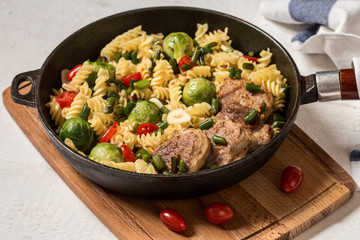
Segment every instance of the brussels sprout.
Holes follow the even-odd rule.
[[[89,123],[85,120],[79,117],[75,117],[73,118],[67,119],[60,128],[58,134],[59,138],[63,141],[67,138],[71,139],[76,147],[79,151],[86,152],[90,150],[93,144],[94,138],[94,133],[92,128],[91,128]]]
[[[194,105],[195,103],[199,103],[206,102],[210,104],[212,99],[216,97],[216,89],[214,84],[210,81],[204,78],[194,78],[196,79],[191,79],[185,86],[183,90],[183,94],[182,101],[183,101],[185,105],[190,106]]]
[[[165,52],[170,58],[175,58],[178,62],[182,57],[187,56],[191,56],[193,48],[193,41],[191,37],[187,34],[182,32],[174,32],[165,37],[163,44],[163,48]]]
[[[108,143],[98,143],[91,151],[89,157],[90,158],[97,161],[105,160],[106,161],[112,161],[118,163],[123,162],[125,161],[123,156],[121,152],[114,144]]]
[[[131,122],[137,124],[141,124],[147,122],[155,124],[161,121],[161,115],[160,108],[155,104],[152,102],[144,100],[145,101],[137,101],[136,105],[135,106],[132,110],[128,118]]]

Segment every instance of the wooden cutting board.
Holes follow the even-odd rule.
[[[10,114],[41,154],[73,191],[116,236],[121,239],[183,239],[187,238],[198,239],[291,239],[324,218],[345,203],[352,197],[354,190],[354,181],[343,169],[310,138],[296,126],[292,128],[288,136],[274,156],[260,170],[244,181],[219,192],[194,198],[172,200],[152,199],[146,199],[124,196],[104,189],[84,178],[71,167],[51,143],[39,120],[35,109],[16,104],[11,100],[9,87],[3,93],[4,104]],[[214,225],[206,221],[203,215],[203,211],[206,205],[216,200],[228,204],[234,211],[234,218],[228,223],[221,225]],[[279,186],[280,176],[283,169],[290,164],[295,164],[301,167],[304,173],[304,180],[300,188],[292,193],[283,193]],[[188,227],[183,233],[176,233],[166,228],[159,219],[159,211],[166,207],[174,208],[179,211],[187,221]]]

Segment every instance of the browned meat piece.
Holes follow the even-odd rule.
[[[259,128],[252,131],[250,133],[252,140],[251,145],[249,151],[253,151],[269,142],[271,139],[273,135],[273,132],[271,126],[267,124],[265,124]]]
[[[262,120],[266,120],[272,112],[272,108],[274,103],[274,99],[271,93],[266,91],[262,90],[258,92],[252,92],[245,89],[245,85],[246,81],[242,79],[243,80],[238,80],[226,79],[224,84],[221,88],[220,92],[218,93],[218,97],[221,101],[222,106],[226,106],[227,104],[235,102],[250,109],[256,109],[260,111],[260,107],[263,101],[266,103],[266,107],[262,115]]]
[[[171,158],[176,157],[186,163],[188,172],[194,172],[200,170],[204,165],[209,155],[210,151],[210,143],[207,137],[200,129],[188,128],[188,129],[173,132],[171,139],[163,143],[156,148],[153,155],[160,155],[164,161],[170,171],[171,169]]]
[[[227,141],[227,145],[219,145],[210,140],[212,148],[211,156],[208,162],[209,165],[214,164],[221,166],[225,165],[246,155],[251,143],[251,138],[246,131],[242,128],[241,124],[237,123],[227,120],[217,120],[215,124],[209,129],[204,131],[208,138],[212,139],[213,135],[224,137]]]

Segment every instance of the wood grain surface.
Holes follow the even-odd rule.
[[[193,198],[171,200],[157,199],[144,199],[121,195],[104,189],[84,178],[72,168],[51,143],[40,122],[35,109],[16,104],[11,100],[9,87],[3,93],[4,104],[12,117],[45,159],[74,192],[111,231],[120,239],[184,239],[188,238],[197,239],[263,239],[290,239],[304,231],[327,216],[349,200],[354,192],[354,181],[337,163],[303,132],[296,126],[294,126],[276,154],[257,172],[247,179],[233,186],[216,193]],[[234,218],[229,222],[222,225],[214,225],[206,221],[203,215],[203,211],[206,205],[216,201],[224,202],[234,210]],[[292,193],[284,193],[280,188],[280,176],[283,169],[290,164],[295,164],[301,167],[304,173],[304,180],[299,189]],[[188,227],[183,233],[176,233],[166,228],[159,219],[159,211],[166,207],[174,208],[179,211],[187,221]]]

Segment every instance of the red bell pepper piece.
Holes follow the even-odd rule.
[[[78,64],[80,65],[77,65],[71,70],[70,71],[67,75],[67,79],[69,82],[72,81],[73,78],[79,70],[81,68],[82,64]]]
[[[118,125],[118,122],[115,121],[113,124],[108,130],[102,137],[99,142],[102,143],[106,142],[110,142],[111,137],[116,133]]]

